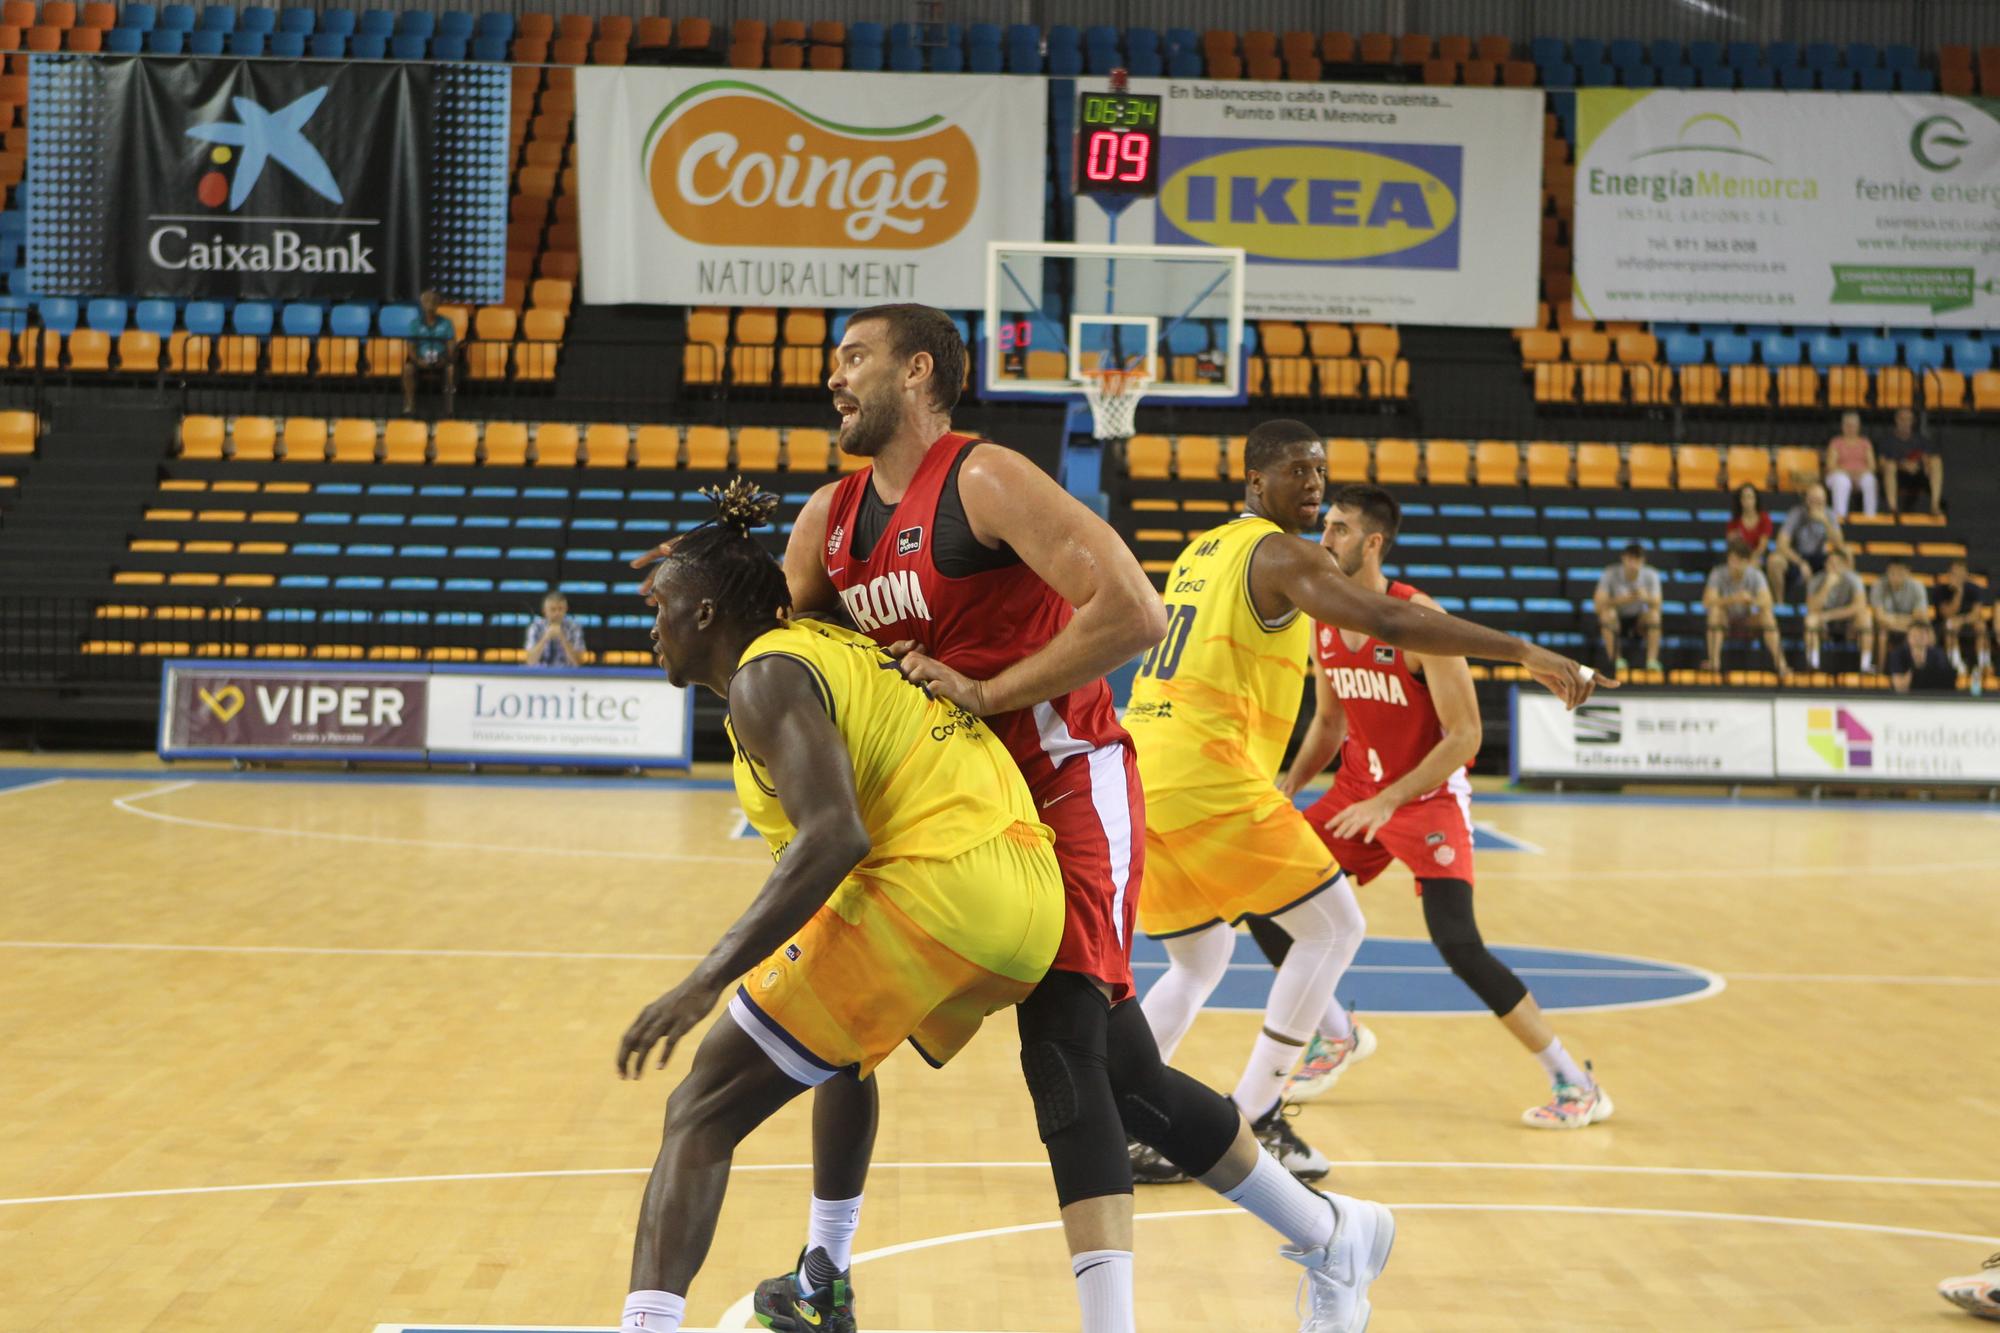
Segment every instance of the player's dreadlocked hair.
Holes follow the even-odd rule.
[[[692,582],[697,595],[712,600],[721,614],[744,623],[755,624],[776,619],[791,609],[791,597],[782,567],[751,534],[754,529],[769,524],[780,497],[763,491],[746,479],[739,476],[723,486],[702,488],[700,493],[712,501],[716,510],[707,522],[676,540],[669,558]]]

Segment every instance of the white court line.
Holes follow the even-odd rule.
[[[1727,974],[1734,981],[1823,983],[1836,984],[1928,985],[1985,987],[2000,986],[2000,977],[1978,977],[1939,975],[1919,976],[1851,974],[1807,974],[1740,972],[1732,971]]]
[[[1350,1160],[1332,1162],[1334,1170],[1428,1170],[1661,1176],[2000,1191],[2000,1180],[1870,1175],[1727,1168],[1598,1164],[1400,1160]],[[130,1199],[294,1190],[357,1188],[362,1186],[608,1177],[649,1174],[651,1167],[560,1169],[272,1182],[182,1187],[0,1199],[0,1207]],[[871,1169],[916,1171],[1047,1170],[1047,1160],[994,1161],[874,1162]],[[731,1173],[758,1174],[811,1171],[811,1163],[733,1164]]]
[[[0,787],[0,796],[4,796],[53,786],[68,780],[62,777],[48,778],[10,786]]]
[[[110,804],[125,813],[168,824],[218,831],[445,850],[545,855],[598,860],[629,860],[712,863],[750,866],[767,862],[767,856],[734,856],[607,849],[574,849],[543,846],[405,838],[314,830],[284,829],[197,819],[138,808],[134,803],[179,791],[196,784],[190,780],[161,786],[133,796],[114,798]]]

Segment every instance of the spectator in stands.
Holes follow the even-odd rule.
[[[1942,627],[1942,645],[1955,667],[1962,672],[1968,669],[1964,646],[1968,641],[1972,644],[1979,674],[1983,675],[1991,662],[1991,628],[1993,613],[1988,591],[1970,579],[1967,561],[1961,557],[1953,560],[1937,586],[1935,617]]]
[[[1757,629],[1761,634],[1776,671],[1782,676],[1790,676],[1778,631],[1770,585],[1764,574],[1750,562],[1750,550],[1738,539],[1728,543],[1725,562],[1711,571],[1702,600],[1707,614],[1707,670],[1719,670],[1725,635]]]
[[[1889,561],[1884,574],[1874,585],[1870,599],[1877,630],[1876,659],[1886,663],[1890,647],[1899,646],[1912,624],[1931,621],[1932,613],[1926,588],[1912,577],[1908,559],[1897,556]]]
[[[1740,539],[1750,550],[1752,563],[1761,566],[1768,562],[1769,546],[1774,534],[1774,520],[1762,507],[1760,494],[1756,487],[1747,484],[1739,488],[1736,498],[1737,509],[1725,527],[1725,539]]]
[[[1937,445],[1928,435],[1917,432],[1914,410],[1906,406],[1895,411],[1892,431],[1878,439],[1875,446],[1888,513],[1902,513],[1901,503],[1905,492],[1914,493],[1920,486],[1928,492],[1929,513],[1941,516],[1943,461]]]
[[[1816,484],[1808,488],[1804,502],[1789,511],[1779,529],[1767,562],[1767,571],[1774,598],[1784,602],[1789,572],[1798,570],[1803,581],[1824,568],[1827,551],[1832,547],[1845,545],[1844,537],[1837,519],[1830,513],[1826,488]]]
[[[567,596],[559,591],[551,591],[544,597],[541,615],[531,622],[525,637],[526,666],[549,668],[573,668],[582,666],[586,649],[581,627],[568,616]]]
[[[452,322],[439,308],[439,293],[434,289],[426,289],[420,296],[418,318],[414,326],[402,373],[404,416],[414,415],[416,390],[420,374],[441,376],[446,417],[450,417],[455,392],[456,330]]]
[[[1825,449],[1824,472],[1836,518],[1845,518],[1849,511],[1853,493],[1857,488],[1861,491],[1864,513],[1871,516],[1877,513],[1877,468],[1874,444],[1862,430],[1860,413],[1850,411],[1842,414],[1840,432],[1829,439]]]
[[[1890,653],[1884,665],[1896,693],[1947,693],[1956,691],[1958,670],[1936,642],[1934,628],[1930,622],[1921,620],[1911,623],[1905,642]]]
[[[1809,669],[1820,670],[1822,641],[1827,638],[1849,640],[1859,646],[1861,672],[1871,673],[1874,625],[1866,588],[1852,566],[1852,557],[1845,547],[1835,547],[1828,551],[1825,569],[1810,580],[1805,601],[1804,636]]]
[[[1603,638],[1606,660],[1614,662],[1616,671],[1623,673],[1629,664],[1619,650],[1623,640],[1643,631],[1647,670],[1660,670],[1659,651],[1662,622],[1663,589],[1658,573],[1646,564],[1644,545],[1634,541],[1625,547],[1618,562],[1605,567],[1592,597]]]

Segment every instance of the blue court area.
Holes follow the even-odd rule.
[[[1519,974],[1545,1010],[1614,1009],[1687,1001],[1722,988],[1720,977],[1691,967],[1609,954],[1494,944],[1493,952]],[[1485,1006],[1451,973],[1428,939],[1368,938],[1338,987],[1338,997],[1364,1014],[1434,1014],[1487,1013]],[[1205,1008],[1260,1011],[1265,1007],[1274,971],[1251,938],[1239,933],[1231,966]],[[1167,961],[1163,944],[1141,937],[1134,950],[1135,979],[1142,994],[1165,972]]]

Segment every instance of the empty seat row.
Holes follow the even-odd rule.
[[[219,417],[193,414],[181,420],[177,456],[187,460],[259,462],[429,464],[449,466],[628,468],[807,472],[816,474],[859,466],[863,462],[835,452],[829,432],[815,428],[689,426],[596,424],[493,422],[446,420],[435,425],[408,419],[341,418],[330,423],[322,418]]]

